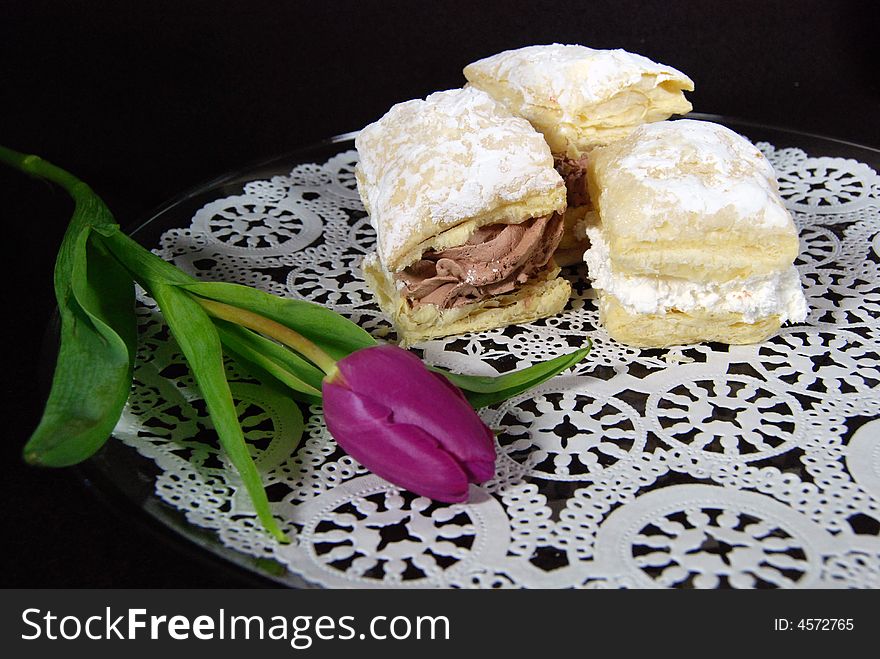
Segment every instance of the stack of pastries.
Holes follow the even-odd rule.
[[[744,138],[719,125],[702,121],[665,119],[692,109],[682,92],[694,89],[692,81],[678,70],[623,51],[554,44],[503,52],[464,67],[467,86],[396,105],[356,137],[358,190],[377,234],[377,250],[364,260],[365,279],[405,345],[439,337],[529,321],[560,312],[569,298],[570,286],[558,267],[586,260],[598,301],[601,319],[612,338],[631,345],[653,347],[708,341],[748,343],[764,340],[787,321],[802,321],[807,311],[794,262],[799,242],[791,217],[781,202],[772,168],[759,151]]]
[[[760,342],[778,330],[783,321],[804,321],[807,310],[797,269],[792,265],[800,247],[794,224],[779,195],[773,169],[762,153],[744,138],[716,123],[684,119],[643,125],[626,138],[595,151],[588,166],[588,184],[597,208],[598,223],[586,229],[591,243],[584,256],[599,301],[600,319],[612,337],[629,345],[654,347],[710,341],[738,344]]]

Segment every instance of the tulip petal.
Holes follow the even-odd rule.
[[[493,445],[491,455],[468,458],[461,464],[468,476],[470,482],[481,483],[492,478],[495,472],[495,456],[493,435],[490,431],[488,435],[489,441]],[[433,371],[428,371],[434,376],[448,389],[470,407],[473,407],[468,400],[462,390],[442,375]]]
[[[419,426],[396,422],[391,410],[336,383],[326,382],[323,388],[324,414],[330,432],[344,450],[375,474],[403,488],[438,501],[451,502],[466,501],[468,494],[468,476],[453,456],[446,452],[437,440]]]
[[[461,464],[467,475],[469,482],[480,484],[493,478],[495,474],[495,458],[494,453],[491,460],[479,460],[473,459]]]
[[[467,399],[461,389],[456,386],[445,377],[442,375],[433,371],[428,371],[435,377],[447,388],[455,395],[461,398],[466,402],[468,402]]]
[[[338,362],[338,367],[348,387],[359,394],[388,409],[393,410],[395,423],[418,426],[438,441],[466,472],[471,482],[483,482],[494,475],[495,445],[491,430],[486,426],[461,393],[447,380],[427,369],[423,362],[412,353],[392,345],[381,345],[356,351]]]

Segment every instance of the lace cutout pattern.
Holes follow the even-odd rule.
[[[880,230],[880,177],[864,163],[760,145],[778,172],[781,191],[801,233],[802,251],[797,261],[811,312],[805,323],[787,327],[763,344],[737,347],[711,344],[642,351],[616,343],[602,330],[583,266],[567,271],[575,290],[568,308],[557,316],[529,324],[427,342],[416,349],[427,362],[461,372],[496,375],[572,351],[589,336],[595,347],[587,360],[536,389],[480,412],[486,422],[499,433],[496,477],[471,491],[467,504],[439,504],[398,489],[371,474],[336,446],[316,406],[306,410],[273,388],[259,386],[229,363],[229,376],[250,448],[266,483],[275,514],[293,542],[280,546],[261,530],[240,483],[213,439],[203,402],[152,301],[140,294],[140,346],[133,393],[115,435],[157,465],[156,494],[194,525],[212,530],[223,544],[242,553],[274,561],[313,584],[332,587],[445,587],[468,588],[575,587],[763,588],[880,586],[880,419]],[[165,232],[155,252],[203,279],[240,282],[277,294],[317,302],[344,314],[381,339],[393,340],[395,335],[365,287],[358,266],[376,239],[355,189],[355,151],[342,150],[324,163],[300,164],[287,174],[245,184],[239,194],[211,201],[197,211],[188,226]],[[301,424],[306,429],[298,446],[288,439]]]

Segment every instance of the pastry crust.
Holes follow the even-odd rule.
[[[789,267],[798,254],[799,244],[795,226],[781,199],[772,166],[755,146],[726,127],[705,121],[679,120],[642,125],[628,137],[592,152],[586,169],[590,194],[600,216],[603,233],[610,246],[610,257],[615,271],[633,275],[659,275],[677,277],[699,282],[721,281],[771,273]]]
[[[515,223],[565,210],[565,183],[553,167],[553,159],[546,143],[527,121],[515,116],[485,93],[473,87],[434,93],[423,100],[412,100],[394,106],[381,119],[361,130],[355,142],[360,158],[356,171],[358,189],[377,235],[379,257],[386,269],[396,273],[413,263],[428,249],[440,250],[465,243],[479,226],[497,223]]]
[[[529,120],[545,137],[553,153],[576,158],[594,146],[606,144],[626,136],[639,124],[667,119],[674,114],[685,114],[693,108],[682,92],[694,90],[693,81],[677,69],[654,62],[645,57],[622,50],[598,50],[578,45],[551,44],[509,50],[472,63],[464,68],[464,75],[472,86],[484,90],[507,106],[515,114]]]
[[[773,335],[781,327],[780,316],[775,314],[758,319],[750,323],[745,321],[742,314],[704,309],[693,309],[687,312],[672,309],[662,313],[633,313],[625,309],[614,296],[600,292],[598,300],[600,320],[611,337],[624,344],[640,347],[664,347],[714,341],[735,345],[761,342]]]
[[[390,272],[384,268],[377,253],[367,255],[363,263],[363,270],[366,281],[376,296],[380,308],[392,321],[398,333],[401,346],[407,347],[426,340],[457,334],[482,331],[496,327],[528,322],[558,313],[566,306],[571,293],[571,284],[566,280],[558,277],[559,267],[550,268],[514,292],[495,296],[482,301],[448,309],[441,309],[433,305],[422,305],[413,309],[403,297]]]
[[[567,208],[563,217],[564,227],[563,236],[554,254],[554,259],[557,264],[564,267],[579,264],[583,261],[584,253],[591,245],[584,228],[595,222],[596,214],[591,204]]]

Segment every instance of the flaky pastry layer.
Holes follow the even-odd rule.
[[[583,261],[583,254],[589,247],[590,243],[584,231],[584,226],[594,214],[591,204],[567,208],[563,216],[564,228],[562,238],[554,254],[554,259],[559,266],[566,266],[578,264]]]
[[[640,123],[664,120],[675,114],[685,114],[693,108],[682,92],[693,90],[693,81],[680,71],[624,50],[598,50],[578,45],[551,44],[506,51],[465,66],[464,73],[470,84],[487,92],[510,108],[514,113],[527,119],[544,135],[553,152],[575,158],[594,146],[608,143],[626,136]]]
[[[757,319],[751,323],[745,322],[742,315],[738,313],[712,311],[708,309],[694,309],[687,312],[669,310],[664,313],[650,314],[630,313],[611,295],[599,290],[598,297],[600,320],[612,338],[622,343],[636,347],[655,348],[715,341],[733,345],[757,343],[765,340],[779,330],[781,323],[778,314]]]

